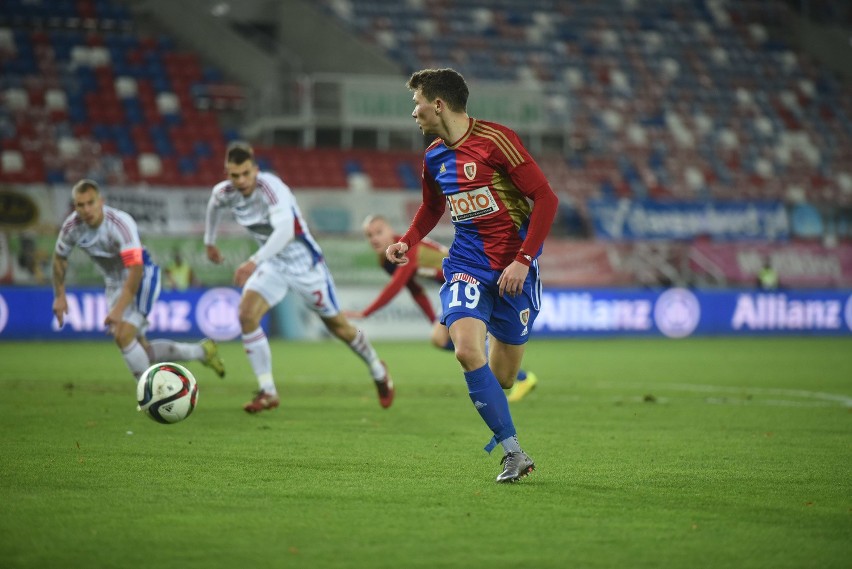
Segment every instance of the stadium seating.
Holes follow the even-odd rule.
[[[227,132],[220,128],[211,100],[223,88],[221,74],[204,66],[197,55],[177,49],[169,37],[152,37],[136,32],[128,7],[105,0],[71,0],[43,1],[5,0],[0,15],[0,57],[2,106],[0,110],[0,139],[4,152],[2,179],[19,182],[68,182],[85,175],[114,184],[207,185],[221,178],[221,155],[227,140]],[[219,158],[215,168],[200,168],[213,153]]]
[[[168,36],[153,37],[137,32],[127,6],[105,0],[4,0],[0,21],[0,143],[2,147],[1,180],[19,183],[64,183],[86,176],[117,185],[139,184],[206,187],[221,180],[224,145],[239,134],[220,126],[216,110],[241,106],[244,97],[241,87],[225,82],[217,70],[203,64],[196,54],[178,49]],[[350,173],[368,174],[374,187],[385,189],[419,187],[419,156],[413,153],[383,154],[333,149],[272,148],[257,147],[262,166],[282,172],[294,187],[346,188]]]
[[[613,0],[555,3],[549,0],[529,0],[523,3],[487,0],[446,0],[437,3],[384,0],[323,0],[324,9],[358,35],[382,49],[408,72],[425,67],[454,67],[469,79],[516,81],[544,89],[570,119],[578,142],[576,151],[567,157],[541,160],[552,181],[580,202],[591,197],[651,197],[677,199],[787,199],[803,187],[808,201],[831,204],[852,204],[849,176],[852,162],[852,103],[848,87],[780,39],[791,8],[770,0],[663,1]],[[816,2],[821,14],[850,14],[831,3]]]
[[[406,72],[425,67],[454,66],[471,79],[514,81],[544,89],[553,105],[552,111],[571,123],[573,134],[568,154],[541,156],[541,163],[553,184],[580,208],[589,198],[730,199],[777,199],[835,205],[852,205],[852,104],[848,86],[779,39],[791,8],[771,0],[688,0],[670,1],[606,0],[587,2],[448,0],[437,2],[382,0],[323,0],[319,5],[362,38],[384,50]],[[0,143],[3,181],[64,183],[85,174],[111,183],[208,186],[220,178],[223,146],[238,133],[219,125],[216,108],[241,104],[243,93],[193,53],[178,48],[170,37],[139,33],[125,4],[106,0],[3,0],[0,15]],[[261,164],[282,173],[293,186],[311,188],[346,187],[352,175],[366,175],[377,189],[418,189],[420,157],[418,152],[259,147]],[[848,15],[827,2],[814,3],[821,17]]]

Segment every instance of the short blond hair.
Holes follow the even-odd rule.
[[[362,223],[362,229],[366,229],[371,223],[378,221],[382,221],[389,225],[391,224],[388,219],[384,215],[380,214],[371,214],[367,215]]]
[[[72,196],[76,196],[89,190],[93,190],[96,194],[100,194],[100,190],[98,184],[94,181],[90,179],[82,179],[73,186],[72,191]]]

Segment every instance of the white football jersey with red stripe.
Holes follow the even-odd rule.
[[[322,258],[321,249],[311,234],[306,222],[291,190],[278,176],[267,172],[258,172],[255,190],[250,196],[246,197],[229,181],[224,181],[214,186],[208,210],[208,217],[205,233],[205,244],[215,243],[215,236],[221,211],[230,208],[237,223],[246,228],[261,247],[266,243],[274,228],[288,226],[293,227],[293,238],[288,242],[275,254],[274,259],[284,263],[288,271],[301,272],[311,267]]]
[[[122,252],[138,249],[143,249],[143,263],[148,266],[153,264],[147,252],[142,245],[135,220],[126,212],[104,205],[103,210],[103,222],[97,227],[93,228],[84,223],[75,211],[64,220],[54,250],[59,257],[67,258],[75,246],[84,251],[92,260],[108,285],[123,282],[125,267],[122,258]]]

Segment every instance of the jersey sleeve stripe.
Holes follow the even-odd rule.
[[[478,122],[474,127],[474,133],[478,134],[493,141],[501,150],[507,158],[513,167],[518,165],[524,162],[524,158],[511,141],[506,136],[503,132]]]
[[[229,183],[228,183],[216,188],[215,191],[217,195],[217,199],[224,198],[227,194],[231,193],[237,189]]]
[[[262,180],[258,176],[257,182],[260,187],[264,193],[266,195],[270,205],[276,205],[278,202],[278,198],[276,194],[269,185],[268,183]]]
[[[107,219],[116,227],[121,234],[125,242],[130,242],[132,239],[131,233],[126,225],[119,217],[115,215],[111,212],[107,212],[106,215]]]
[[[501,151],[506,157],[509,162],[511,167],[515,167],[522,163],[524,160],[519,160],[513,156],[511,154],[503,145],[503,141],[500,140],[492,135],[484,133],[475,133],[482,137],[492,141]]]
[[[515,146],[503,132],[490,126],[478,122],[476,125],[482,134],[488,133],[494,137],[496,144],[496,139],[500,140],[503,144],[498,144],[504,151],[509,159],[515,161],[516,165],[522,163],[524,160],[523,155],[519,152]]]
[[[74,227],[80,224],[80,218],[75,216],[69,219],[62,227],[61,233],[65,234],[69,233]]]

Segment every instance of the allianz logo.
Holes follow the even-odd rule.
[[[82,332],[105,331],[104,321],[108,312],[108,306],[105,294],[101,293],[85,293],[79,294],[67,293],[68,313],[65,318],[65,327],[69,327],[74,331]],[[192,306],[190,302],[183,300],[162,301],[158,300],[149,314],[148,319],[150,324],[149,331],[174,332],[189,332],[192,328],[191,314]],[[55,331],[59,331],[59,326],[54,316],[51,327]]]
[[[596,330],[600,331],[621,330],[651,330],[653,323],[651,315],[653,304],[651,300],[643,299],[594,299],[590,293],[571,293],[557,295],[543,294],[541,310],[533,326],[534,330],[541,329],[558,330]]]
[[[833,299],[789,299],[784,293],[763,293],[759,294],[739,294],[731,323],[733,329],[770,330],[774,329],[805,330],[831,330],[843,328],[843,304],[841,300]]]

